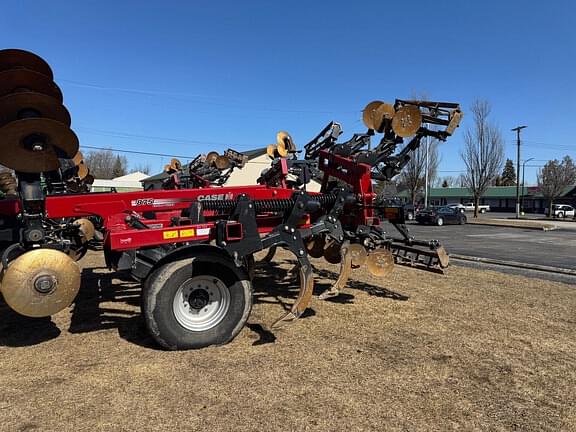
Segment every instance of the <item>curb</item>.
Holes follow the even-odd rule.
[[[576,270],[564,268],[531,264],[512,261],[506,261],[493,259],[454,254],[450,254],[451,259],[481,263],[490,264],[523,269],[540,271],[544,272],[576,276]]]
[[[523,225],[517,224],[511,224],[491,222],[476,222],[468,221],[467,224],[474,225],[494,226],[516,228],[537,230],[544,231],[551,231],[556,230],[559,228],[557,225],[543,224],[538,225],[530,224]]]

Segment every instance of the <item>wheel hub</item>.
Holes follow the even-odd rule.
[[[189,294],[188,301],[190,307],[194,309],[199,310],[207,306],[210,300],[210,295],[206,290],[202,289],[196,289]]]
[[[173,312],[177,322],[183,327],[190,331],[206,331],[218,325],[224,318],[228,312],[231,303],[229,287],[221,280],[215,277],[207,275],[201,275],[190,278],[181,285],[176,292],[173,301]]]

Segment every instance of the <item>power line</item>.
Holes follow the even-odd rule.
[[[103,86],[96,84],[60,79],[59,81],[64,82],[72,86],[97,90],[108,91],[112,91],[147,96],[167,98],[182,101],[186,101],[195,103],[240,109],[245,110],[245,109],[264,112],[292,113],[311,114],[358,114],[362,111],[342,111],[320,110],[285,109],[273,107],[257,107],[245,105],[241,103],[230,103],[206,100],[207,98],[227,100],[218,96],[194,95],[180,93],[166,92],[154,90]],[[192,100],[195,98],[205,100]]]
[[[169,154],[156,153],[150,152],[146,152],[130,150],[124,150],[111,148],[92,146],[81,145],[81,148],[101,150],[116,152],[121,153],[135,154],[155,156],[164,157],[170,157],[186,159],[192,159],[197,156],[188,156]]]

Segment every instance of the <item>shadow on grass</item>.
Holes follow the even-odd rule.
[[[161,349],[149,335],[139,309],[141,301],[141,286],[124,274],[109,272],[102,267],[84,269],[82,273],[82,286],[71,308],[71,320],[69,332],[75,334],[117,329],[119,336],[129,342],[151,349]],[[58,337],[62,333],[50,318],[30,318],[22,316],[11,310],[0,297],[0,346],[18,347],[36,345]],[[281,268],[277,262],[264,266],[259,266],[255,269],[254,286],[254,303],[280,304],[284,310],[289,311],[298,294],[299,286],[297,274],[288,269]],[[407,300],[408,297],[384,288],[351,279],[347,284],[347,288],[364,291],[371,295],[398,300]],[[265,328],[259,323],[248,323],[247,328],[257,334],[259,338],[253,345],[274,344],[276,337],[273,332]],[[349,292],[345,292],[327,301],[344,304],[352,304],[355,297]],[[329,279],[336,280],[337,274],[328,270],[314,268],[315,279]],[[317,295],[330,287],[330,283],[325,281],[316,281],[313,294]],[[299,319],[304,319],[316,315],[315,310],[309,307]]]

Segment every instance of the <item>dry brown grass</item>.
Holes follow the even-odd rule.
[[[189,352],[167,352],[158,350],[147,336],[139,315],[137,284],[111,278],[96,255],[87,256],[84,285],[76,305],[49,320],[21,319],[0,304],[0,430],[242,430],[265,431],[404,430],[408,431],[491,430],[553,431],[576,430],[576,290],[569,285],[454,267],[444,276],[400,267],[384,283],[355,271],[356,282],[336,302],[314,302],[306,319],[273,335],[262,328],[281,312],[283,298],[258,292],[250,324],[230,345]],[[280,278],[291,265],[284,263],[271,272],[257,274],[257,291],[274,284],[286,287]],[[320,289],[328,285],[327,277],[338,268],[318,263],[324,269],[316,284]]]

